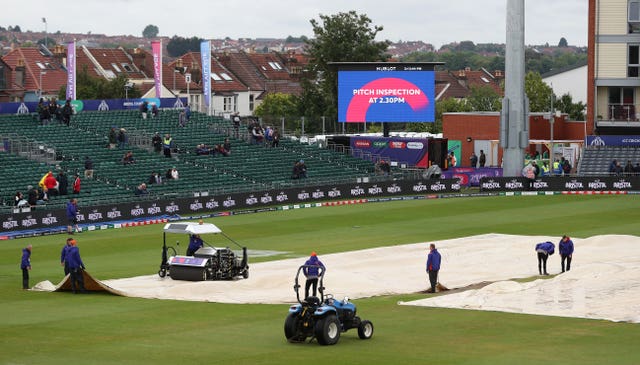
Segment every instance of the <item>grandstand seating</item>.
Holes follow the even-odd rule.
[[[0,136],[5,142],[6,153],[0,153],[4,168],[0,173],[0,197],[5,205],[12,205],[15,191],[26,193],[27,184],[35,186],[43,174],[50,170],[65,170],[71,183],[74,173],[80,173],[83,188],[79,197],[86,206],[116,201],[123,202],[144,198],[133,195],[134,187],[148,180],[153,171],[163,174],[170,168],[176,167],[180,175],[178,180],[166,181],[163,185],[149,187],[150,194],[146,198],[190,196],[195,192],[207,191],[211,194],[256,191],[298,185],[312,185],[353,181],[355,177],[372,176],[375,164],[342,153],[285,140],[281,141],[281,147],[273,148],[250,144],[242,138],[228,137],[233,130],[232,122],[195,112],[186,127],[178,127],[178,110],[162,109],[157,118],[142,119],[137,111],[82,112],[73,116],[70,128],[55,122],[42,127],[34,115],[0,115]],[[153,151],[150,140],[155,132],[171,134],[178,151],[169,159]],[[205,143],[211,146],[223,143],[225,138],[230,138],[232,147],[230,156],[195,155],[196,144]],[[108,133],[111,127],[126,128],[130,144],[124,149],[108,149]],[[302,158],[308,168],[308,179],[291,180],[293,164]],[[94,167],[94,180],[83,179],[85,155],[92,159]],[[124,166],[120,160],[126,151],[133,151],[136,163]],[[53,197],[47,207],[62,207],[68,197]]]
[[[622,167],[626,165],[627,161],[631,161],[634,166],[640,162],[640,148],[634,147],[608,146],[588,146],[584,148],[582,157],[578,169],[578,175],[585,176],[604,176],[609,175],[609,168],[612,161],[615,160],[621,163]]]

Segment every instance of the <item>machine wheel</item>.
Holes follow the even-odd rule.
[[[162,278],[164,278],[165,277],[167,273],[166,269],[160,269],[158,273],[158,275]]]
[[[242,274],[243,278],[246,279],[249,277],[249,272],[248,270],[244,270]]]
[[[360,339],[369,339],[373,336],[374,328],[373,323],[367,320],[363,320],[358,327],[358,335]]]
[[[341,330],[339,321],[335,315],[331,314],[321,319],[316,323],[315,330],[315,336],[319,344],[324,345],[333,345],[337,343],[340,337]]]
[[[297,313],[290,313],[286,318],[284,325],[285,336],[288,341],[293,342],[304,341],[304,338],[300,338],[298,331],[299,324],[300,320]]]

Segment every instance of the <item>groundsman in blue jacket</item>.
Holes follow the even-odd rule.
[[[548,275],[546,263],[547,263],[548,256],[553,254],[555,250],[555,245],[549,241],[536,244],[535,249],[537,253],[539,274],[542,275]]]
[[[323,273],[325,269],[324,265],[319,259],[315,251],[311,253],[311,254],[309,259],[305,262],[303,269],[303,273],[306,277],[305,288],[305,300],[309,295],[309,289],[312,288],[312,295],[316,296],[317,293],[318,279]]]
[[[83,270],[86,268],[80,256],[79,252],[79,248],[77,246],[77,241],[74,239],[72,239],[69,241],[71,245],[67,251],[67,254],[65,258],[65,261],[68,265],[70,276],[71,283],[71,287],[73,294],[77,293],[77,288],[83,293],[87,292],[84,285]]]
[[[426,270],[428,274],[431,287],[430,292],[435,294],[436,290],[438,273],[440,268],[441,262],[441,256],[437,250],[435,244],[430,244],[429,252],[426,264]]]
[[[565,272],[565,260],[566,262],[566,271],[569,271],[571,266],[572,256],[574,250],[574,246],[572,240],[568,236],[564,235],[559,243],[559,251],[561,258],[561,264],[562,272]]]
[[[31,269],[31,265],[30,256],[31,258],[32,245],[27,245],[22,251],[21,263],[21,267],[23,278],[23,289],[29,289],[29,272]]]

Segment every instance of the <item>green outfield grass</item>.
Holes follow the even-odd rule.
[[[315,344],[289,344],[284,340],[283,325],[288,307],[284,305],[240,305],[127,298],[103,294],[79,295],[22,291],[19,266],[21,247],[33,244],[31,285],[46,279],[56,283],[63,277],[59,256],[66,234],[0,242],[0,309],[0,364],[285,364],[302,363],[381,364],[640,364],[640,324],[616,323],[605,321],[475,311],[399,306],[396,302],[424,298],[423,293],[356,300],[359,315],[374,322],[375,334],[370,341],[360,341],[354,331],[346,332],[336,346],[325,347]],[[216,218],[211,220],[237,241],[251,249],[282,251],[280,256],[255,259],[251,262],[293,257],[306,258],[311,249],[323,254],[374,247],[440,240],[486,233],[585,237],[604,234],[627,234],[640,236],[640,196],[537,196],[512,198],[504,197],[407,201],[294,210]],[[76,236],[87,270],[99,280],[154,274],[158,270],[162,240],[161,225],[82,233]],[[186,243],[185,237],[173,236],[171,244],[180,239],[182,253]],[[574,263],[579,266],[579,248]],[[329,293],[332,283],[326,282]]]

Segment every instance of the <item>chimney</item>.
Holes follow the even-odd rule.
[[[25,85],[25,59],[21,58],[17,60],[17,64],[15,70],[15,80],[16,84],[22,87],[26,86]]]

